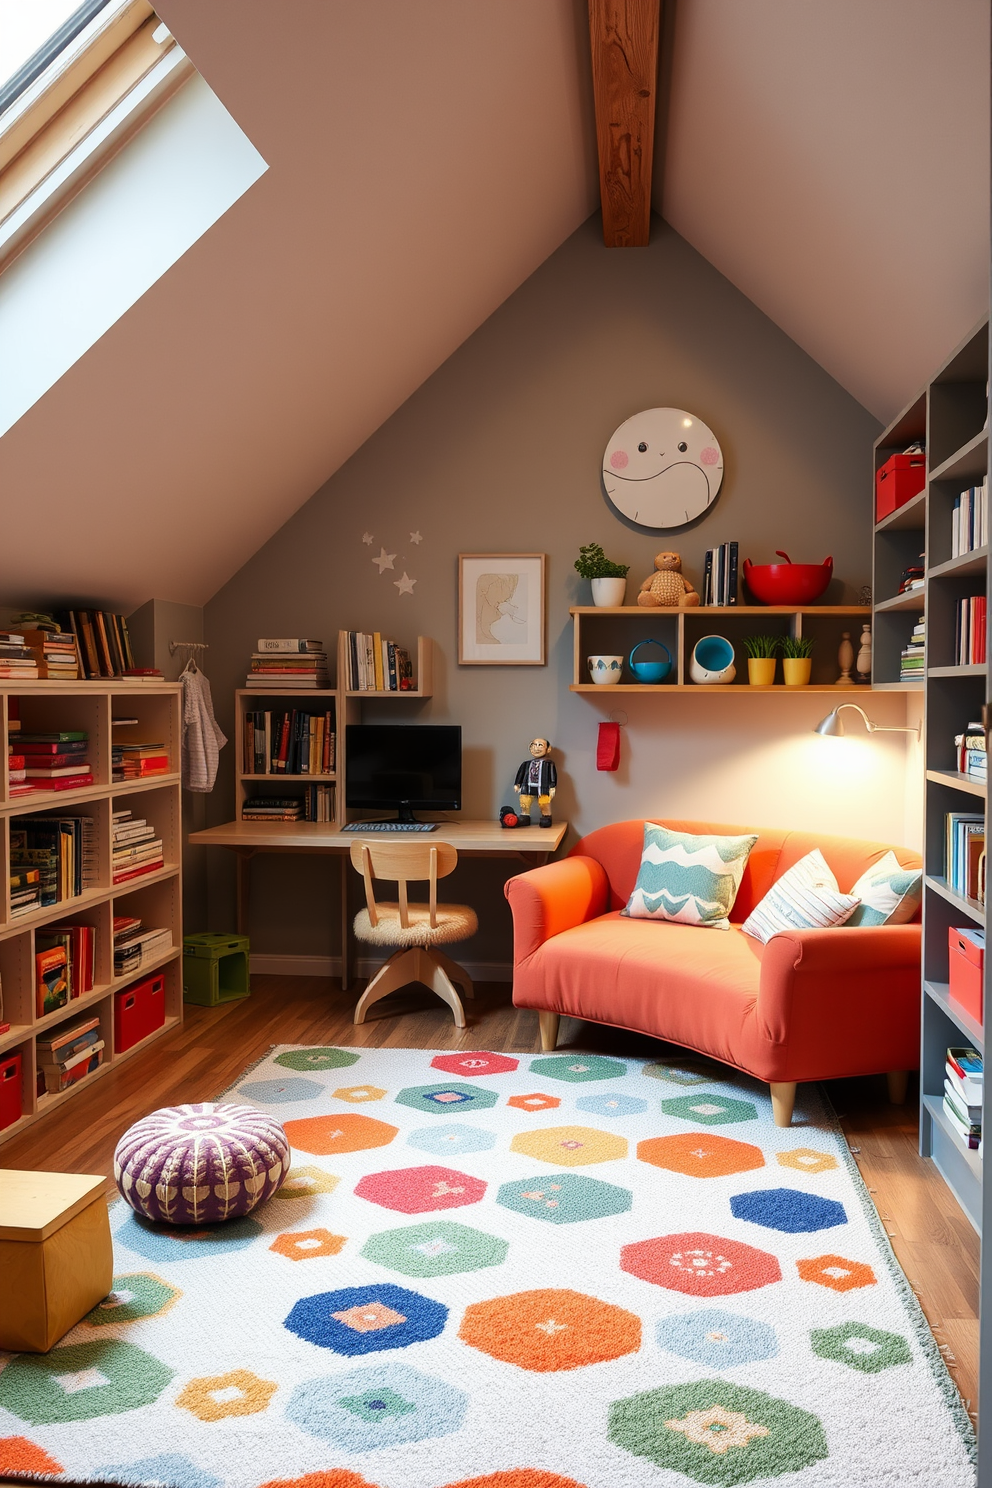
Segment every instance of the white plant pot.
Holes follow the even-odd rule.
[[[625,597],[626,577],[601,577],[590,580],[594,605],[598,607],[618,607],[623,605]]]

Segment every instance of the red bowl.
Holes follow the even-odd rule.
[[[793,564],[786,554],[778,550],[776,555],[786,559],[784,563],[755,566],[745,559],[743,566],[744,581],[754,598],[761,603],[772,605],[804,605],[814,603],[826,590],[832,578],[833,560],[829,556],[822,565]]]

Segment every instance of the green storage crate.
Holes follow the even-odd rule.
[[[244,936],[205,932],[185,936],[183,943],[183,997],[185,1002],[206,1006],[215,1006],[250,996],[249,965],[249,939]]]

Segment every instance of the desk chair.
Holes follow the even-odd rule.
[[[373,946],[399,947],[379,969],[356,1006],[354,1024],[363,1023],[369,1006],[414,981],[424,984],[451,1007],[456,1027],[465,1028],[465,1015],[457,987],[468,997],[473,996],[472,982],[465,971],[438,948],[443,944],[458,942],[474,935],[478,927],[477,915],[468,905],[437,904],[437,880],[450,874],[457,864],[457,850],[448,843],[397,842],[353,841],[350,850],[352,864],[363,876],[367,906],[354,917],[355,938]],[[398,903],[376,902],[374,887],[375,878],[398,882]],[[409,903],[407,889],[410,882],[429,881],[429,904]]]

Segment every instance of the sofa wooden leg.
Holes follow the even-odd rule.
[[[903,1105],[906,1100],[908,1080],[908,1071],[896,1071],[887,1073],[888,1094],[890,1103],[894,1105]]]
[[[552,1051],[556,1048],[559,1030],[560,1016],[556,1013],[545,1011],[539,1011],[539,1021],[542,1051]]]
[[[796,1082],[770,1082],[770,1091],[773,1110],[774,1123],[780,1127],[787,1127],[791,1126],[796,1090]]]

